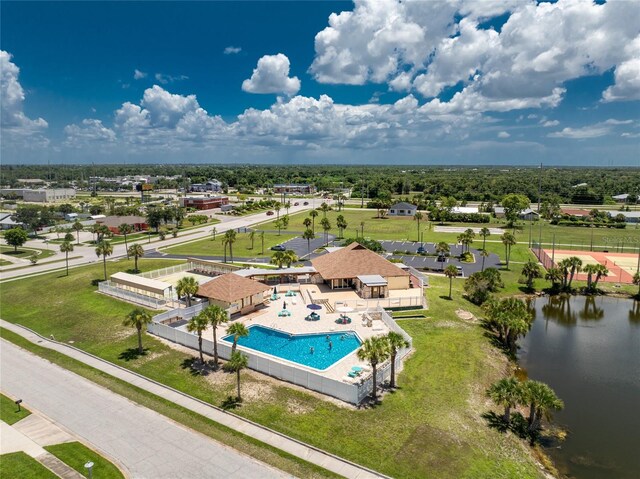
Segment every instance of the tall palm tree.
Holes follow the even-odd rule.
[[[423,218],[424,217],[422,213],[418,211],[414,214],[413,218],[417,223],[417,232],[418,234],[417,241],[420,242],[420,222]]]
[[[149,312],[145,310],[140,308],[136,308],[127,314],[123,322],[123,326],[135,327],[137,331],[138,341],[138,350],[139,354],[143,354],[142,335],[142,329],[152,322],[152,317]]]
[[[593,288],[595,290],[597,290],[597,286],[599,281],[602,277],[607,277],[609,273],[608,269],[605,265],[599,264],[597,265],[596,266],[596,276],[594,281]]]
[[[320,207],[320,208],[323,213],[323,218],[326,218],[326,215],[327,213],[330,209],[329,205],[325,202],[323,202]]]
[[[465,230],[465,239],[466,251],[469,252],[469,248],[473,241],[476,235],[473,229],[469,228]]]
[[[288,200],[287,200],[284,205],[285,208],[288,216],[290,208],[291,206],[291,202]]]
[[[129,234],[133,232],[134,231],[133,226],[129,225],[130,224],[122,223],[118,228],[119,233],[124,236],[125,248],[127,251],[127,259],[129,259],[128,249],[127,236]]]
[[[85,228],[79,220],[77,220],[73,223],[72,227],[76,232],[77,241],[77,245],[79,245],[80,244],[79,239],[79,232],[83,230]]]
[[[440,242],[435,246],[435,250],[436,254],[441,255],[448,253],[450,250],[449,244],[443,241],[444,242]]]
[[[222,241],[224,252],[224,258],[223,262],[226,263],[227,261],[227,247],[228,243],[227,238],[223,237]]]
[[[217,346],[217,327],[229,321],[228,313],[221,307],[217,305],[209,305],[202,311],[202,315],[207,318],[209,324],[212,325],[213,339],[214,364],[217,368],[219,361]]]
[[[531,290],[533,289],[533,285],[534,279],[541,278],[542,276],[542,272],[537,262],[533,261],[528,261],[523,267],[522,271],[522,275],[526,278],[526,284],[528,289]]]
[[[277,203],[274,207],[275,210],[277,214],[277,219],[279,219],[279,213],[282,207],[280,203]]]
[[[366,361],[372,366],[372,376],[373,386],[372,395],[374,402],[377,402],[377,366],[389,357],[389,353],[385,339],[380,336],[376,336],[365,339],[360,348],[357,352],[357,357],[361,360]]]
[[[515,407],[519,404],[522,398],[522,387],[520,382],[514,377],[502,379],[491,385],[491,387],[487,390],[487,394],[496,404],[505,407],[503,419],[506,424],[510,424],[510,417],[511,409]]]
[[[390,386],[393,390],[396,384],[395,377],[395,362],[397,354],[401,348],[408,348],[410,345],[408,341],[400,334],[396,332],[390,331],[385,338],[386,340],[391,362],[391,373]]]
[[[286,264],[288,268],[290,268],[292,263],[297,262],[299,258],[293,250],[286,250],[284,253],[284,261]]]
[[[134,243],[129,247],[127,251],[129,256],[132,256],[134,259],[134,266],[136,273],[138,270],[138,260],[139,258],[144,256],[144,250],[142,246],[136,243]]]
[[[251,242],[251,250],[253,250],[254,246],[254,242],[256,233],[253,229],[249,234],[249,239]]]
[[[107,280],[106,257],[111,255],[113,252],[113,248],[112,244],[108,241],[101,241],[96,245],[95,251],[98,257],[102,256],[103,258],[104,275],[105,281]]]
[[[570,269],[570,275],[569,280],[567,286],[570,290],[575,273],[580,272],[582,268],[582,261],[579,257],[575,256],[573,256],[569,258],[568,257]]]
[[[331,224],[328,218],[324,217],[321,221],[321,225],[323,229],[325,237],[325,244],[328,245],[328,233],[331,228]]]
[[[264,243],[265,231],[261,231],[260,233],[261,245],[261,254],[264,254]]]
[[[481,237],[482,235],[483,241],[483,245],[482,249],[484,250],[486,246],[486,238],[491,235],[489,228],[485,227],[483,227],[479,233]]]
[[[489,252],[485,249],[484,248],[480,251],[480,255],[482,258],[482,267],[481,271],[483,272],[485,267],[485,258],[489,256]]]
[[[230,325],[227,329],[226,333],[229,335],[233,335],[232,354],[236,351],[238,341],[240,337],[245,337],[249,336],[250,332],[248,328],[244,324],[240,322],[235,322]]]
[[[552,411],[563,409],[564,405],[563,401],[559,399],[553,390],[547,385],[539,381],[527,380],[523,385],[523,400],[529,404],[530,411],[528,421],[528,431],[530,435],[531,445],[533,445],[538,432],[540,430],[542,418],[545,417],[549,418]]]
[[[69,267],[68,262],[68,256],[70,251],[71,253],[74,249],[74,245],[69,241],[64,241],[64,242],[60,244],[60,252],[65,253],[66,271],[66,276],[68,276],[68,271]]]
[[[301,237],[307,241],[308,249],[308,256],[309,258],[311,253],[310,248],[310,241],[316,237],[311,229],[306,229]]]
[[[456,266],[451,264],[444,269],[444,273],[446,277],[448,277],[450,282],[449,295],[449,299],[452,299],[452,282],[454,278],[458,276],[458,272]]]
[[[241,394],[240,381],[240,374],[241,370],[247,368],[248,364],[248,358],[239,351],[236,351],[232,353],[230,360],[227,363],[227,368],[232,371],[236,372],[237,386],[237,402],[242,402]]]
[[[505,251],[506,269],[510,268],[509,267],[509,263],[510,259],[511,247],[517,243],[515,235],[506,231],[501,237],[502,242],[505,247]]]
[[[336,219],[336,226],[337,226],[339,230],[340,238],[343,238],[344,232],[344,231],[348,226],[348,224],[346,220],[343,215],[339,215]]]
[[[310,211],[309,216],[311,217],[312,223],[312,230],[314,233],[315,235],[315,219],[319,214],[317,210],[314,209]]]
[[[214,242],[216,238],[217,229],[218,228],[214,227],[212,229],[212,238]]]
[[[191,306],[191,300],[192,296],[196,294],[199,288],[199,284],[193,276],[185,276],[178,281],[176,285],[176,292],[178,297],[185,296],[187,304],[187,308]]]
[[[586,264],[582,269],[583,272],[587,274],[587,291],[592,291],[592,283],[593,275],[597,273],[598,268],[597,267],[598,265],[590,263],[591,264]]]
[[[560,285],[563,281],[563,274],[561,269],[557,267],[552,267],[547,270],[545,277],[546,280],[551,281],[553,289],[559,288]]]
[[[233,262],[233,251],[232,246],[233,244],[236,240],[236,231],[232,229],[231,229],[227,231],[226,231],[224,237],[225,235],[225,240],[226,240],[229,247],[229,253],[231,260],[232,264]]]
[[[311,218],[307,217],[305,217],[303,221],[303,226],[307,229],[311,228],[312,222]]]
[[[187,331],[192,333],[196,333],[198,337],[198,342],[200,361],[201,364],[204,364],[203,352],[202,347],[202,336],[203,332],[208,328],[209,322],[208,318],[201,313],[193,317],[188,321],[187,326]]]

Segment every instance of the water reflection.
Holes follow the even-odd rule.
[[[571,295],[558,295],[556,296],[548,296],[547,303],[542,306],[542,312],[545,320],[551,320],[564,325],[575,325],[577,321],[577,315],[573,308],[573,303]]]
[[[629,312],[628,317],[629,315],[629,320],[632,324],[636,324],[640,325],[640,301],[638,300],[634,300],[633,303],[632,307]]]
[[[579,315],[580,319],[585,320],[601,320],[604,316],[604,309],[600,307],[596,304],[596,298],[593,296],[585,296],[584,301],[584,306]]]

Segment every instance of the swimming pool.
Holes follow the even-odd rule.
[[[354,332],[299,334],[290,334],[259,325],[253,325],[248,328],[250,332],[249,336],[239,338],[238,345],[268,354],[313,368],[321,370],[326,369],[361,346],[360,338]],[[222,338],[225,342],[233,343],[233,336],[229,335]]]

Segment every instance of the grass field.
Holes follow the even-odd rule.
[[[51,249],[42,249],[26,247],[19,247],[16,252],[12,246],[4,245],[0,245],[0,253],[12,256],[17,258],[28,259],[32,254],[36,253],[39,260],[47,258],[54,255],[56,251],[53,251],[54,246],[51,247]]]
[[[40,463],[35,459],[22,452],[5,454],[0,455],[0,475],[4,478],[35,479],[58,479],[60,478]]]
[[[93,462],[92,479],[124,479],[124,476],[116,466],[99,454],[80,443],[76,442],[70,442],[49,446],[45,446],[44,449],[51,453],[63,462],[84,476],[88,473],[84,466],[89,461]]]
[[[20,412],[18,412],[17,406],[14,401],[4,395],[0,394],[0,420],[1,420],[10,425],[15,423],[28,416],[32,413],[23,407],[20,408]]]
[[[508,366],[505,358],[491,348],[480,327],[463,322],[453,313],[460,303],[439,298],[449,289],[446,278],[432,277],[429,295],[431,319],[403,320],[402,325],[414,339],[415,350],[399,378],[400,390],[384,398],[382,405],[372,409],[353,410],[319,398],[315,395],[249,371],[243,374],[244,404],[234,412],[257,422],[395,477],[541,477],[525,446],[518,440],[489,429],[479,415],[490,407],[484,395],[486,386],[505,373]],[[143,358],[133,359],[132,351],[136,344],[135,331],[121,326],[122,318],[133,306],[96,293],[90,280],[101,277],[101,264],[72,270],[68,278],[55,273],[4,284],[0,293],[3,309],[3,319],[23,324],[45,335],[55,334],[56,339],[63,341],[73,340],[77,346],[108,360],[217,405],[222,405],[234,391],[234,377],[222,372],[204,376],[190,372],[189,365],[196,352],[187,355],[145,334],[144,345],[148,350]],[[141,269],[148,270],[171,264],[157,260],[140,260]],[[132,268],[132,261],[108,262],[110,272]],[[455,281],[455,295],[459,300],[462,281]],[[32,294],[36,288],[40,293],[36,299]],[[463,301],[463,308],[475,308]],[[285,460],[277,454],[277,461]]]
[[[339,214],[343,215],[348,225],[345,237],[355,237],[357,228],[359,234],[361,222],[364,222],[364,237],[383,240],[389,239],[418,241],[417,222],[411,217],[396,217],[378,218],[376,211],[348,208],[340,212],[333,210],[328,212],[327,216],[332,226],[331,233],[337,234],[336,218]],[[542,242],[552,244],[555,233],[555,242],[586,248],[591,244],[591,236],[593,232],[593,244],[608,247],[612,249],[624,242],[627,248],[640,246],[640,229],[629,226],[625,229],[601,228],[594,229],[579,227],[553,226],[543,221],[541,234]],[[427,242],[442,241],[455,242],[458,235],[453,233],[435,233],[434,228],[438,223],[432,223],[430,229],[428,222],[422,220],[419,227],[423,232],[423,240]],[[478,228],[486,227],[506,229],[506,221],[494,219],[493,223],[483,224],[459,223],[446,223],[447,226],[471,227]],[[304,231],[303,221],[308,215],[308,211],[290,216],[289,230]],[[529,223],[520,222],[515,233],[518,241],[528,244],[530,229]],[[537,241],[540,237],[540,223],[534,223],[531,233],[533,240]],[[320,210],[316,220],[316,230],[321,232],[320,221],[324,215]],[[275,228],[274,221],[261,225],[260,229],[271,230]],[[487,238],[489,242],[499,241],[499,238],[494,235]],[[472,247],[477,247],[481,238],[477,237]]]
[[[255,236],[253,248],[251,248],[251,242],[249,238],[249,233],[238,233],[233,248],[234,257],[269,257],[274,253],[269,249],[273,246],[286,241],[294,237],[294,234],[288,234],[283,230],[281,235],[274,233],[265,233],[264,238],[264,254],[261,249],[262,245],[258,232]],[[186,244],[170,247],[162,251],[171,254],[179,254],[224,256],[223,234],[217,234],[215,241],[211,237]],[[227,247],[227,255],[229,255],[229,251]]]

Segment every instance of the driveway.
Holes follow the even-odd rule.
[[[183,427],[155,412],[132,402],[87,380],[21,349],[10,343],[0,340],[0,361],[2,372],[0,379],[0,388],[12,396],[22,398],[26,407],[32,407],[92,445],[118,461],[133,478],[245,478],[249,477],[272,478],[291,477],[189,429]]]

